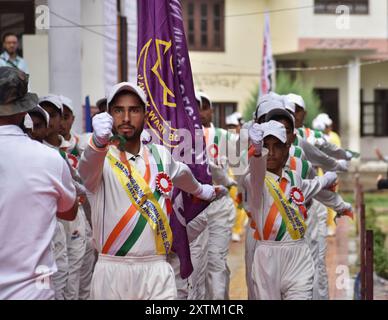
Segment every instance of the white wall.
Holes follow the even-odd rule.
[[[299,10],[299,36],[302,38],[387,38],[387,0],[369,0],[369,15],[350,15],[350,21],[349,29],[338,29],[336,23],[338,16],[334,14],[314,14],[314,8]],[[299,6],[301,7],[314,5],[314,0],[299,0]]]
[[[31,92],[36,92],[39,96],[49,94],[49,82],[48,49],[48,34],[40,34],[38,35],[23,35],[23,50],[24,58],[27,62],[30,74],[29,88]]]
[[[83,103],[84,103],[86,95],[89,95],[91,104],[94,105],[96,101],[105,95],[104,87],[103,48],[104,36],[104,27],[89,27],[87,28],[101,34],[99,35],[84,29],[82,31],[82,50],[81,54],[82,80],[82,93]],[[81,23],[84,25],[103,25],[103,0],[82,0],[81,5]]]

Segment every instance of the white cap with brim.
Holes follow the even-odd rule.
[[[64,107],[65,105],[72,113],[74,112],[73,103],[71,99],[62,95],[59,95],[59,97]]]
[[[295,112],[295,103],[290,100],[286,95],[282,95],[284,96],[281,96],[285,107],[286,109],[294,114]]]
[[[226,117],[225,124],[227,125],[231,125],[238,126],[240,124],[239,121],[238,117],[234,113]]]
[[[48,102],[55,106],[60,112],[62,115],[63,111],[63,107],[61,99],[57,96],[52,94],[42,97],[40,97],[38,103],[40,104],[44,102]]]
[[[110,91],[108,95],[107,100],[108,110],[109,108],[111,103],[116,95],[120,92],[124,91],[128,91],[133,93],[136,94],[145,106],[145,109],[147,109],[147,99],[146,95],[142,89],[138,86],[135,84],[128,82],[122,82],[113,86]]]
[[[312,124],[312,128],[315,130],[324,131],[326,127],[324,122],[320,118],[316,117],[317,118],[313,119]]]
[[[293,102],[294,104],[304,109],[305,109],[305,103],[303,98],[302,97],[302,96],[291,93],[286,96],[287,97],[289,101]]]
[[[33,130],[33,122],[29,114],[27,113],[24,118],[24,126],[26,129],[30,129]]]
[[[203,104],[202,101],[203,99],[208,101],[211,109],[212,109],[213,105],[212,107],[212,102],[209,96],[204,93],[205,92],[198,91],[196,94],[196,98],[197,100],[197,95],[199,96],[201,100],[200,105],[201,109]]]
[[[333,122],[331,118],[330,118],[328,114],[324,113],[321,113],[315,118],[318,119],[323,123],[324,123],[325,126],[331,126]]]
[[[275,121],[271,120],[271,121],[264,123],[263,122],[260,126],[263,131],[263,138],[267,137],[268,136],[273,136],[279,139],[282,143],[286,143],[287,141],[287,136],[285,127],[282,123]]]
[[[47,112],[39,105],[38,104],[35,108],[28,112],[31,113],[38,113],[42,115],[46,122],[47,129],[49,127],[49,123],[50,117],[48,113],[49,112]]]
[[[281,96],[278,94],[274,92],[270,92],[268,93],[263,95],[259,97],[258,104],[259,104],[265,101],[277,100],[281,100]]]
[[[270,100],[266,100],[259,103],[256,109],[255,115],[255,119],[259,119],[263,116],[264,116],[270,111],[274,109],[278,109],[279,108],[284,109],[284,105],[282,101],[274,99]]]
[[[265,121],[267,122],[271,121],[274,117],[278,116],[282,116],[288,118],[291,122],[294,129],[295,127],[295,119],[293,115],[287,110],[283,108],[275,108],[277,109],[273,109],[266,114]]]

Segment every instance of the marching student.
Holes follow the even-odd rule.
[[[311,180],[303,180],[296,172],[284,169],[288,158],[290,145],[287,141],[287,134],[284,125],[276,121],[270,121],[260,125],[255,123],[249,130],[249,137],[255,149],[255,155],[249,159],[249,173],[246,177],[246,183],[248,187],[248,196],[249,206],[256,229],[254,236],[257,241],[252,264],[252,276],[256,299],[312,299],[314,272],[314,266],[310,250],[305,240],[307,211],[304,204],[320,191],[333,185],[337,177],[334,172],[328,172],[322,177],[317,177]]]
[[[66,297],[70,300],[85,300],[89,298],[90,294],[90,288],[93,270],[96,260],[96,253],[93,244],[92,233],[90,223],[90,207],[85,196],[79,198],[81,206],[78,215],[81,219],[79,227],[79,235],[84,242],[84,246],[79,246],[79,241],[68,241],[68,251],[70,251],[69,261],[70,267],[69,278],[66,291]],[[82,150],[79,146],[80,139],[78,135],[71,131],[75,118],[72,100],[62,95],[59,96],[62,103],[63,113],[60,129],[60,133],[64,140],[68,142],[70,146],[61,149],[67,153],[67,158],[75,170],[79,161]]]
[[[61,243],[64,239],[63,235],[56,235],[54,239],[54,246],[56,249],[58,265],[61,260],[59,272],[54,276],[57,290],[57,295],[60,299],[73,300],[78,299],[80,274],[85,252],[85,214],[82,206],[79,206],[77,217],[74,221],[69,222],[59,220],[58,223],[62,223],[65,234],[66,244]],[[73,178],[74,182],[77,186],[77,195],[82,198],[84,196],[84,190],[77,172],[73,165],[75,160],[72,161],[66,153],[71,144],[60,134],[61,130],[62,119],[64,112],[64,106],[60,97],[52,94],[39,98],[39,104],[49,115],[49,125],[46,136],[43,143],[49,147],[59,151],[59,152],[69,165]],[[59,226],[56,231],[62,232],[62,228]]]
[[[323,190],[314,196],[313,200],[306,204],[308,215],[306,220],[307,230],[306,235],[313,257],[315,269],[313,295],[313,299],[328,299],[328,283],[325,258],[326,254],[326,225],[327,215],[326,208],[322,204],[326,205],[330,209],[337,213],[337,217],[343,216],[344,214],[349,215],[352,210],[351,204],[344,202],[341,196],[336,193],[329,190]],[[274,109],[267,113],[265,120],[267,122],[271,120],[277,121],[281,123],[285,126],[287,134],[287,139],[288,143],[292,143],[295,138],[294,129],[294,117],[285,109]],[[307,161],[290,155],[286,165],[289,169],[295,171],[300,175],[302,179],[314,179],[317,175],[311,164]]]
[[[92,210],[92,223],[93,237],[99,253],[92,280],[91,299],[175,299],[177,296],[174,271],[166,259],[172,247],[172,233],[169,223],[169,216],[171,212],[171,200],[173,186],[185,191],[202,200],[211,201],[227,192],[224,188],[200,184],[192,174],[188,166],[173,159],[169,151],[161,145],[150,144],[144,145],[141,140],[146,114],[147,99],[141,88],[129,82],[123,82],[113,86],[107,99],[109,113],[98,114],[93,119],[93,136],[81,157],[79,165],[79,172],[89,192],[88,196]],[[112,133],[125,139],[125,145],[121,144],[117,146],[110,144]]]
[[[233,201],[229,195],[225,196],[211,203],[207,209],[209,235],[206,278],[206,298],[212,300],[224,300],[229,298],[229,291],[230,271],[227,264],[227,257],[229,249],[229,243],[231,239],[231,231],[235,218],[235,209]],[[228,176],[229,158],[235,154],[235,147],[238,140],[238,136],[230,133],[223,129],[214,127],[212,122],[213,116],[213,112],[212,103],[209,97],[203,92],[198,93],[201,99],[200,106],[200,116],[204,132],[207,155],[214,185],[222,185],[228,188],[238,183]]]

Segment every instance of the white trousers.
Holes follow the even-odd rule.
[[[229,196],[225,196],[212,202],[207,209],[208,217],[209,238],[208,245],[206,284],[206,299],[211,300],[224,300],[229,299],[229,288],[230,272],[227,263],[227,256],[229,249],[229,245],[231,238],[231,227],[232,229],[235,213],[235,208],[232,200]]]
[[[252,268],[252,277],[254,284],[255,297],[259,300],[311,300],[312,298],[314,271],[314,266],[309,247],[305,239],[294,241],[257,241],[257,245],[255,250]]]
[[[92,231],[89,222],[86,221],[85,245],[85,253],[83,258],[83,262],[80,270],[79,289],[79,300],[86,300],[90,298],[90,291],[92,276],[96,261],[97,253],[95,249],[93,244]]]
[[[204,231],[190,244],[191,258],[194,269],[188,280],[189,282],[188,300],[204,300],[206,297],[206,274],[207,266],[209,234],[209,230],[207,226]]]
[[[256,300],[254,289],[254,286],[252,278],[252,267],[254,255],[255,250],[257,241],[253,238],[254,232],[250,225],[251,220],[249,220],[249,222],[246,228],[245,251],[245,255],[246,277],[246,282],[248,294],[248,299],[251,300]]]
[[[56,300],[65,300],[65,289],[67,284],[69,268],[68,262],[67,249],[66,233],[63,224],[58,220],[51,245],[54,255],[55,260],[57,267],[57,272],[54,273],[52,277],[52,282]]]
[[[328,280],[326,268],[326,251],[327,213],[327,209],[324,205],[314,199],[311,206],[308,210],[309,216],[307,220],[307,232],[305,237],[309,244],[314,263],[315,270],[313,286],[313,300],[328,300]]]
[[[66,223],[65,226],[67,241],[68,267],[69,266],[68,278],[65,290],[65,300],[78,300],[79,298],[80,282],[81,268],[83,264],[84,260],[86,245],[86,216],[81,205],[78,210],[76,220]]]
[[[134,257],[119,257],[100,254],[98,258],[92,278],[91,291],[91,299],[96,300],[172,300],[177,298],[177,291],[175,283],[175,277],[173,269],[164,256],[154,255],[156,256]]]
[[[317,294],[317,298],[321,300],[329,300],[329,290],[328,277],[326,263],[326,256],[327,244],[326,240],[327,234],[327,209],[324,205],[320,204],[318,212],[318,222],[319,227],[318,236],[319,236],[318,241],[319,252],[318,253],[318,290],[314,290]]]

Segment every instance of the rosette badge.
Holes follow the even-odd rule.
[[[159,172],[156,178],[156,186],[160,193],[164,195],[167,195],[172,189],[173,184],[172,183],[171,179],[166,173],[162,172]]]
[[[304,196],[302,192],[299,188],[295,187],[293,187],[290,191],[290,195],[292,200],[295,204],[299,206],[303,205],[305,200]]]

